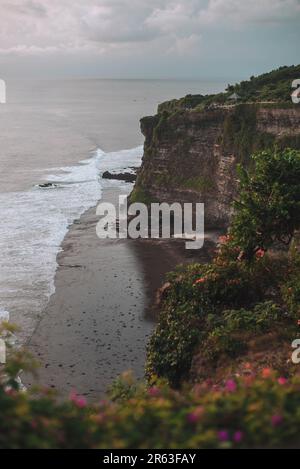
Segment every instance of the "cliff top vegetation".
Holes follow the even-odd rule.
[[[158,113],[166,112],[171,113],[189,109],[201,109],[213,106],[231,105],[238,103],[264,103],[268,102],[275,103],[289,103],[292,105],[291,99],[292,87],[291,87],[293,80],[300,79],[300,65],[294,65],[292,66],[283,66],[270,72],[257,76],[253,76],[248,80],[233,85],[229,84],[224,92],[216,94],[206,95],[196,94],[198,95],[188,95],[180,99],[176,99],[160,104],[158,108]]]

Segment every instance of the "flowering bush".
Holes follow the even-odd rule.
[[[149,380],[156,377],[165,378],[175,387],[188,377],[195,350],[201,345],[212,356],[220,352],[220,347],[234,357],[245,350],[245,343],[238,338],[233,336],[234,325],[240,324],[239,331],[245,327],[258,329],[271,323],[271,319],[275,313],[279,315],[279,309],[274,305],[274,310],[266,303],[256,308],[262,301],[274,300],[274,296],[279,294],[279,283],[285,275],[286,262],[273,260],[267,256],[259,259],[253,264],[231,260],[221,263],[218,255],[212,264],[201,265],[197,264],[177,269],[174,273],[169,275],[170,286],[160,314],[157,327],[150,340],[147,357],[146,372]],[[210,340],[206,342],[209,336]]]
[[[255,376],[249,364],[245,364],[245,374],[238,379],[230,379],[221,386],[216,386],[206,382],[180,392],[172,390],[166,385],[160,384],[154,387],[146,388],[135,383],[128,374],[124,378],[124,384],[120,378],[116,389],[126,389],[129,394],[126,398],[123,393],[113,401],[108,399],[89,406],[84,399],[73,393],[67,401],[58,404],[52,391],[42,390],[33,394],[17,390],[17,383],[12,375],[8,380],[15,385],[10,387],[3,378],[0,385],[0,448],[37,448],[42,449],[51,448],[66,449],[87,448],[152,448],[226,448],[259,447],[281,447],[285,445],[298,444],[298,431],[300,423],[300,379],[296,377],[289,381],[283,376],[278,376],[270,369],[264,369],[260,375]],[[19,360],[19,366],[25,366]]]

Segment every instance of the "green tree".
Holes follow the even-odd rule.
[[[249,171],[239,166],[238,170],[240,179],[240,194],[238,200],[234,203],[235,211],[231,231],[233,242],[241,248],[243,258],[250,260],[261,250],[266,251],[277,241],[289,245],[295,230],[300,228],[300,151],[286,149],[282,150],[268,150],[255,154],[252,158],[253,165]]]

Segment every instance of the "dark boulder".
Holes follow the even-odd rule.
[[[107,171],[103,173],[102,178],[104,179],[119,180],[124,181],[128,183],[132,183],[135,182],[136,178],[136,174],[127,172],[121,173],[112,173],[108,171]]]

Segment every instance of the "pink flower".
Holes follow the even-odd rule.
[[[252,364],[249,362],[248,362],[244,364],[244,369],[246,370],[250,370],[251,372],[252,368]]]
[[[255,377],[252,373],[251,375],[249,375],[243,378],[244,385],[248,387],[249,387],[253,384]]]
[[[225,442],[229,440],[229,436],[228,431],[224,430],[222,430],[218,432],[218,438],[220,442]]]
[[[226,382],[225,389],[226,391],[231,392],[235,392],[237,388],[237,385],[235,381],[233,380],[229,380]]]
[[[109,403],[107,400],[103,399],[99,401],[99,406],[102,407],[106,407]]]
[[[189,423],[193,424],[198,422],[202,417],[204,413],[204,407],[200,406],[195,409],[194,410],[194,411],[187,415],[187,419]]]
[[[77,406],[81,408],[82,408],[86,407],[87,403],[86,399],[83,397],[79,397],[77,400]]]
[[[31,426],[33,429],[37,429],[38,425],[36,421],[37,420],[32,420],[31,422]]]
[[[272,425],[275,427],[281,425],[281,424],[283,421],[283,417],[280,415],[273,415],[271,419]]]
[[[272,375],[272,370],[269,368],[264,368],[261,373],[263,378],[270,378]]]
[[[72,391],[70,395],[70,399],[78,408],[82,408],[86,407],[87,403],[86,399],[84,397],[80,396],[79,397],[75,391]]]
[[[256,255],[255,253],[257,259],[262,258],[265,256],[265,251],[262,249],[258,249],[260,250],[256,251]]]
[[[149,388],[148,393],[151,397],[158,397],[160,394],[160,389],[156,386],[152,386],[154,387]]]
[[[278,382],[280,385],[284,385],[287,384],[287,379],[283,377],[279,377]]]
[[[231,279],[226,282],[230,285],[238,285],[240,284],[240,280],[238,279]]]
[[[17,395],[17,391],[13,389],[9,386],[8,386],[4,388],[5,394],[9,396],[13,397]]]
[[[195,281],[194,285],[196,285],[200,284],[205,283],[206,279],[204,276],[203,278],[201,278]]]
[[[219,239],[219,243],[222,244],[226,244],[229,240],[229,236],[227,235],[223,236],[220,236]]]
[[[193,412],[187,415],[187,421],[192,424],[196,423],[198,422],[198,418],[196,414]]]
[[[236,431],[234,434],[233,438],[234,442],[239,443],[243,440],[244,436],[243,432],[241,431]]]

